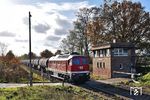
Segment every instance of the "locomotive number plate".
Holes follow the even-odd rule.
[[[78,67],[81,69],[83,69],[83,66]]]

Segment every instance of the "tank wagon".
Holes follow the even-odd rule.
[[[33,63],[31,60],[32,65],[34,65],[34,67],[40,69],[38,70],[42,70],[51,76],[59,79],[65,79],[66,81],[75,83],[80,82],[84,83],[85,82],[89,80],[90,79],[90,75],[88,59],[86,56],[76,55],[57,55],[55,56],[54,56],[50,58],[34,59],[33,58]],[[24,61],[25,65],[27,62]]]

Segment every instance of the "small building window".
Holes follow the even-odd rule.
[[[102,67],[102,62],[98,63],[101,65],[99,65],[101,69]]]
[[[97,68],[99,68],[99,62],[97,62]]]
[[[95,57],[99,57],[99,50],[96,50],[95,53]]]
[[[105,68],[105,62],[97,62],[97,68]]]
[[[105,68],[105,62],[103,62],[103,68]]]
[[[110,56],[110,49],[107,49],[106,56]]]
[[[100,57],[103,57],[103,52],[104,51],[100,50]]]
[[[123,69],[123,64],[120,64],[119,67],[121,69]]]
[[[95,53],[97,52],[93,51],[93,56],[95,59]]]
[[[106,56],[106,49],[104,49],[103,52],[103,56]]]

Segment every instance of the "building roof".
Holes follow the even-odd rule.
[[[91,50],[105,49],[110,48],[134,48],[135,47],[134,44],[130,43],[104,43],[106,44],[101,44],[97,46],[93,46]]]
[[[81,55],[57,55],[52,57],[48,60],[51,61],[65,61],[70,59],[74,57],[85,57]]]

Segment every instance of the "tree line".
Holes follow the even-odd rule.
[[[7,48],[7,44],[3,43],[0,42],[0,61],[6,61],[4,62],[8,61],[11,62],[9,61],[13,60],[17,59],[15,60],[20,59],[29,59],[29,52],[28,54],[24,54],[18,57],[16,57],[12,50],[9,50],[6,54]],[[32,59],[39,58],[48,58],[56,55],[61,54],[61,50],[58,50],[54,53],[53,54],[50,50],[47,49],[43,50],[41,53],[40,51],[40,56],[38,56],[33,52],[31,52],[31,57]]]
[[[75,21],[73,23],[74,28],[73,29],[69,31],[69,33],[67,37],[63,39],[60,46],[63,52],[70,52],[77,51],[81,54],[89,56],[90,48],[93,46],[97,46],[104,43],[111,43],[115,38],[116,42],[130,42],[134,44],[137,49],[141,52],[142,52],[147,55],[149,54],[150,56],[150,16],[149,12],[145,11],[144,7],[142,6],[140,2],[134,2],[126,0],[120,1],[120,2],[116,0],[104,0],[104,3],[98,7],[84,8],[79,9],[76,16],[77,17]]]
[[[31,57],[32,59],[39,58],[49,58],[56,55],[61,54],[61,50],[58,50],[54,53],[53,54],[50,50],[46,49],[44,51],[40,52],[40,56],[38,56],[33,52],[31,52]],[[18,58],[22,59],[29,59],[29,53],[28,54],[24,54]]]

